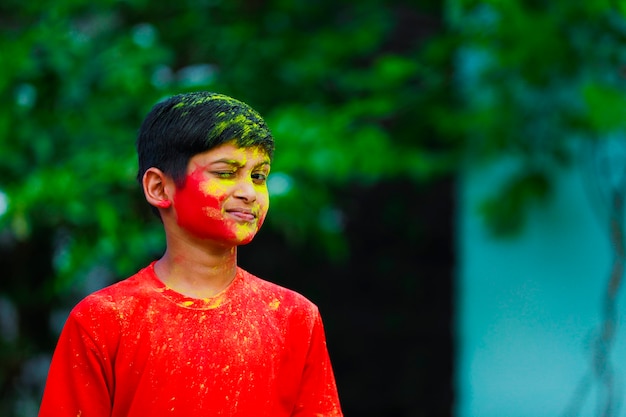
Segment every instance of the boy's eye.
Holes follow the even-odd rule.
[[[212,173],[215,175],[219,178],[224,178],[229,179],[227,178],[232,178],[235,176],[235,172],[233,171],[216,171]]]
[[[267,174],[261,173],[253,173],[251,176],[254,182],[260,184],[262,184],[266,182],[267,178]]]

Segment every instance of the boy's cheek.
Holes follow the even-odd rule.
[[[214,182],[207,181],[200,182],[194,180],[194,187],[197,187],[201,194],[207,196],[215,196],[219,199],[221,196],[221,200],[224,200],[224,196],[226,193],[228,185],[228,181]]]
[[[226,198],[227,185],[222,182],[211,182],[203,178],[202,170],[197,170],[187,177],[185,186],[180,192],[184,195],[184,199],[189,203],[207,207],[219,208],[221,204]]]
[[[206,194],[203,189],[195,184],[188,184],[189,186],[182,190],[176,195],[175,202],[179,207],[183,206],[186,211],[207,210],[207,208],[214,209],[221,212],[221,203],[225,200],[225,195]]]
[[[267,214],[267,210],[263,210],[265,211],[260,212],[257,220],[256,227],[257,232],[260,229],[264,222]]]

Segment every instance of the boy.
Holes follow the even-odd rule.
[[[147,201],[158,212],[164,227],[167,247],[163,256],[133,276],[84,298],[73,310],[66,323],[53,357],[38,417],[158,417],[163,416],[342,417],[320,316],[316,306],[299,294],[253,276],[237,266],[237,246],[251,241],[263,223],[269,204],[266,182],[275,143],[263,119],[246,104],[220,94],[201,92],[174,96],[154,106],[143,122],[138,137],[139,178]]]

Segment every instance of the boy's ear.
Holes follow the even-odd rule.
[[[166,209],[170,207],[172,203],[168,178],[160,169],[151,166],[144,174],[142,182],[145,197],[149,204],[155,207]]]

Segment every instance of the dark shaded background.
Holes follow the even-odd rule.
[[[453,394],[453,276],[455,264],[453,243],[454,183],[451,178],[423,186],[401,181],[382,182],[374,187],[348,187],[338,194],[338,204],[345,217],[345,232],[351,256],[339,265],[330,264],[317,251],[313,242],[295,250],[269,230],[264,230],[249,247],[240,248],[241,265],[259,274],[305,294],[319,306],[325,321],[329,348],[345,413],[352,416],[452,416]]]

